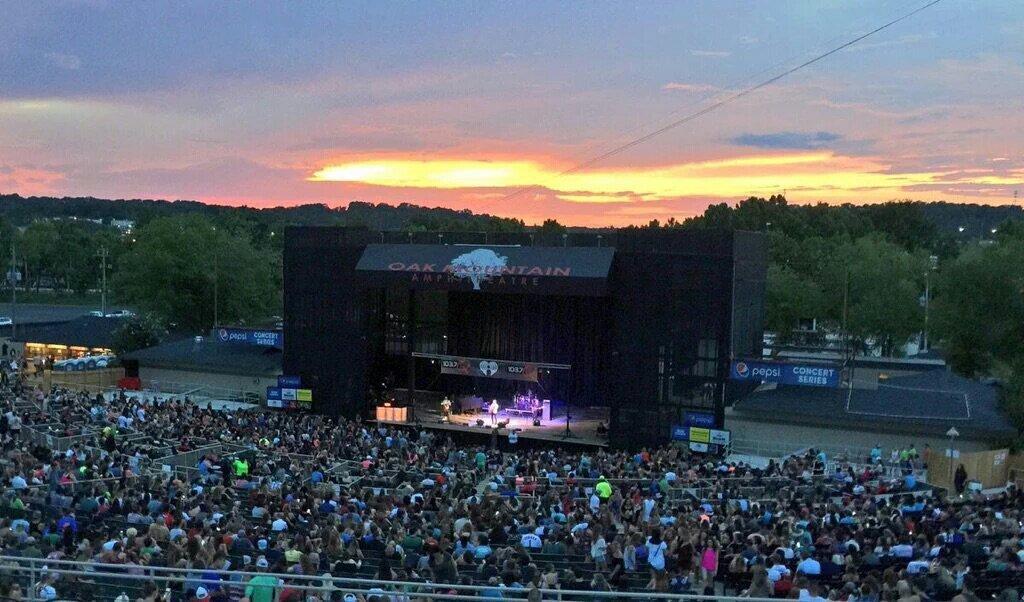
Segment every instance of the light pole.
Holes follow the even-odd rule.
[[[12,340],[16,335],[16,307],[17,303],[16,292],[18,277],[14,240],[12,234],[11,249],[11,266],[9,274],[9,280],[12,288],[11,295],[11,334]]]
[[[213,241],[214,250],[213,255],[213,321],[212,329],[217,329],[219,319],[218,312],[218,298],[219,276],[219,255],[217,251],[217,229],[214,225],[213,230],[214,234]]]
[[[101,272],[102,276],[101,281],[101,312],[105,317],[106,313],[106,282],[107,260],[109,253],[106,247],[101,247],[97,253],[97,255],[100,259],[101,263]]]
[[[925,273],[925,283],[924,314],[924,326],[922,346],[922,351],[927,352],[929,348],[929,320],[930,298],[930,273],[935,270],[937,266],[938,260],[937,256],[933,255],[929,257],[929,266]]]
[[[960,435],[958,431],[955,427],[951,427],[946,433],[950,441],[948,453],[949,461],[949,474],[950,484],[953,485],[954,473],[953,468],[955,451],[954,446],[954,439]]]

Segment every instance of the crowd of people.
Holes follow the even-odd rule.
[[[250,409],[211,409],[182,398],[161,400],[138,394],[93,395],[62,390],[34,394],[14,384],[2,389],[3,414],[0,419],[5,491],[0,522],[0,554],[13,558],[92,562],[94,575],[74,576],[43,570],[28,580],[16,561],[0,565],[0,599],[18,599],[231,600],[258,602],[417,600],[427,591],[503,599],[576,599],[601,597],[600,592],[633,591],[870,602],[970,601],[995,595],[1018,600],[1012,586],[1024,582],[1024,497],[1012,487],[994,497],[936,496],[911,478],[896,477],[874,460],[826,471],[824,456],[813,450],[758,468],[669,446],[637,450],[499,449],[492,445],[463,445],[425,429],[394,427],[304,413]],[[55,437],[78,437],[67,449],[54,449],[26,434],[45,430]],[[157,567],[178,569],[183,581],[166,580]]]

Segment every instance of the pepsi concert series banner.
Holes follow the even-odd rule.
[[[446,374],[527,381],[534,382],[538,381],[538,365],[531,363],[473,358],[456,357],[452,356],[440,359],[441,373]]]
[[[773,362],[740,360],[732,362],[730,369],[730,377],[734,380],[775,383],[787,385],[793,385],[836,388],[840,383],[840,369],[836,367],[808,364],[796,364]]]
[[[283,332],[279,330],[254,329],[234,327],[217,327],[213,329],[212,335],[215,340],[221,342],[237,342],[255,345],[283,348]]]

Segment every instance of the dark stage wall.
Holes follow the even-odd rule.
[[[519,295],[485,295],[457,292],[449,295],[448,330],[449,354],[462,356],[566,364],[571,365],[571,371],[553,371],[544,378],[546,393],[550,397],[573,405],[588,406],[606,405],[600,387],[603,331],[607,324],[607,298],[593,298]]]
[[[604,235],[604,246],[615,248],[603,296],[567,297],[554,280],[543,295],[528,291],[458,290],[460,283],[448,283],[443,290],[423,290],[423,284],[404,283],[401,273],[384,282],[379,274],[360,274],[356,267],[367,244],[392,237],[357,229],[289,227],[285,242],[285,372],[299,375],[313,388],[316,411],[354,415],[366,412],[368,387],[383,374],[395,374],[395,386],[404,386],[408,375],[402,370],[409,347],[401,347],[405,325],[395,318],[395,306],[409,303],[422,309],[423,330],[411,333],[417,347],[433,344],[432,352],[473,357],[572,364],[572,372],[548,381],[559,390],[551,395],[579,405],[607,405],[611,411],[611,443],[620,446],[651,444],[668,439],[671,424],[680,422],[684,411],[696,409],[716,414],[720,425],[724,405],[740,390],[728,384],[729,359],[757,354],[761,343],[767,254],[764,236],[752,233],[679,229],[627,229]],[[440,327],[449,335],[444,348],[437,348]],[[461,250],[448,247],[437,251],[446,257]],[[417,383],[424,383],[424,370],[417,368]],[[428,308],[446,318],[427,315]],[[410,285],[420,289],[410,296]]]

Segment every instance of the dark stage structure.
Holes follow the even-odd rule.
[[[538,233],[432,233],[376,232],[361,228],[293,227],[285,231],[284,268],[285,374],[300,376],[304,386],[313,389],[314,411],[368,418],[379,397],[397,389],[396,402],[415,394],[509,400],[527,397],[550,399],[555,411],[572,413],[575,408],[607,407],[612,446],[646,445],[667,441],[673,424],[682,424],[687,411],[712,415],[716,426],[722,426],[724,407],[750,386],[728,381],[731,358],[760,356],[767,253],[763,234],[689,229],[626,229],[545,237]]]

